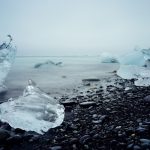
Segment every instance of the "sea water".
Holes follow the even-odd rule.
[[[6,79],[6,83],[5,83],[8,88],[8,91],[4,98],[5,99],[7,99],[11,97],[17,97],[17,96],[22,94],[23,90],[27,83],[28,79],[31,79],[35,81],[40,87],[42,89],[46,92],[51,94],[52,96],[58,94],[62,94],[77,87],[82,81],[82,79],[87,78],[99,78],[103,76],[109,75],[109,72],[115,71],[117,66],[119,65],[113,64],[101,64],[99,56],[92,56],[94,57],[88,56],[72,57],[68,57],[62,56],[64,57],[16,57],[15,62],[12,67]],[[42,63],[47,61],[50,60],[56,63],[58,62],[62,62],[61,66],[57,66],[48,64],[43,66],[39,68],[34,68],[35,64]]]

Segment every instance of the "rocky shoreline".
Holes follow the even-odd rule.
[[[99,150],[97,149],[106,150],[126,150],[124,149],[133,150],[146,150],[150,149],[150,97],[146,97],[150,94],[150,87],[137,87],[133,85],[133,80],[124,80],[114,75],[112,78],[108,78],[96,80],[83,80],[83,87],[76,90],[76,96],[69,95],[65,95],[60,98],[60,102],[65,106],[65,119],[61,126],[50,130],[42,135],[32,132],[27,132],[23,130],[19,129],[13,129],[6,123],[0,122],[0,150],[68,150]]]

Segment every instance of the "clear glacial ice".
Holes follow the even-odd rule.
[[[63,122],[64,118],[64,109],[63,105],[60,105],[58,101],[54,99],[45,93],[39,88],[36,85],[32,80],[29,80],[27,86],[24,91],[22,96],[21,96],[16,99],[10,99],[6,102],[0,104],[0,120],[9,123],[12,127],[16,128],[20,128],[27,131],[34,131],[40,134],[42,134],[50,129],[60,125]]]
[[[117,75],[125,79],[135,79],[135,85],[140,86],[149,86],[150,84],[150,49],[143,49],[141,50],[134,50],[133,52],[129,52],[128,54],[121,56],[122,55],[114,56],[109,53],[102,53],[100,57],[100,61],[103,63],[119,63],[120,66],[118,70],[117,68]]]
[[[136,50],[129,54],[118,58],[120,64],[120,68],[117,70],[117,74],[121,77],[125,79],[136,79],[135,84],[135,85],[140,86],[149,86],[150,84],[150,49],[143,49],[141,50]]]
[[[5,92],[7,89],[5,85],[4,86],[5,79],[7,75],[8,74],[14,60],[16,55],[16,47],[11,43],[12,39],[10,35],[8,35],[9,39],[10,39],[9,42],[5,42],[0,45],[0,93]]]
[[[59,104],[59,102],[48,95],[38,88],[35,83],[31,80],[29,80],[28,84],[24,91],[22,96],[21,96],[16,99],[11,98],[6,102],[0,104],[0,120],[9,123],[12,127],[16,128],[20,128],[27,131],[34,131],[41,134],[47,131],[48,129],[53,128],[60,125],[63,121],[64,117],[64,108],[63,106]],[[12,37],[8,34],[9,40],[8,42],[3,42],[0,46],[0,93],[5,92],[7,89],[5,85],[4,84],[6,77],[9,72],[16,55],[16,48],[12,43]],[[49,61],[41,65],[50,64],[51,62]],[[54,65],[60,65],[58,64],[60,63],[56,64]]]
[[[107,52],[103,53],[100,55],[101,64],[102,63],[118,63],[118,61],[116,57],[109,53],[105,53]]]

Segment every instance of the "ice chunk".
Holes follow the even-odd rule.
[[[8,73],[15,58],[16,54],[16,48],[12,45],[11,40],[12,42],[12,39],[10,35],[7,36],[11,39],[10,40],[8,43],[4,42],[4,43],[0,45],[0,93],[6,91],[6,88],[4,84],[5,80],[6,77]]]
[[[122,65],[133,65],[140,66],[144,66],[145,62],[144,56],[142,52],[137,50],[135,51],[134,51],[128,54],[118,58],[119,59],[119,63]]]
[[[118,63],[118,61],[116,57],[108,53],[102,53],[100,57],[101,62],[104,63]]]
[[[118,75],[123,78],[128,79],[138,79],[135,81],[135,85],[140,86],[149,86],[150,84],[150,49],[144,49],[140,50],[134,51],[133,52],[125,56],[119,58],[120,66],[119,70],[117,72]]]
[[[146,60],[150,60],[150,48],[148,49],[142,49],[141,51],[144,56],[145,61]]]
[[[39,68],[45,66],[61,66],[62,62],[58,62],[56,63],[50,60],[47,61],[43,63],[39,63],[35,64],[34,68]]]
[[[121,77],[125,79],[131,79],[135,78],[135,79],[139,77],[139,70],[140,68],[138,66],[134,65],[120,65],[120,67],[118,71],[117,70],[117,74]]]
[[[0,120],[4,121],[8,123],[13,127],[16,128],[20,128],[27,131],[34,131],[41,134],[44,132],[48,131],[48,129],[53,128],[60,125],[63,121],[64,117],[64,108],[63,106],[59,104],[59,102],[48,95],[38,88],[35,83],[31,80],[29,80],[28,86],[24,89],[23,95],[16,99],[12,99],[7,102],[1,104],[0,107]]]

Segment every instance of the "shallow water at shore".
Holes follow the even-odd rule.
[[[34,80],[38,84],[41,89],[50,94],[53,96],[57,96],[62,95],[66,93],[71,93],[73,89],[78,87],[82,83],[82,79],[89,78],[101,78],[106,76],[111,76],[111,72],[113,72],[118,66],[118,64],[104,64],[100,63],[99,58],[100,57],[17,57],[13,66],[6,80],[6,86],[8,87],[8,91],[7,94],[0,100],[2,101],[6,100],[11,97],[17,97],[22,94],[23,90],[27,83],[28,79],[30,79]],[[47,61],[48,60],[50,60],[54,62],[62,62],[62,66],[46,65],[40,68],[34,68],[35,64],[40,63]]]

